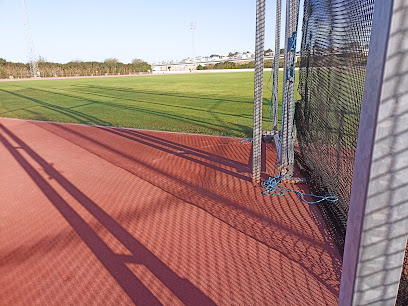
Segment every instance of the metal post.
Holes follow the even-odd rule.
[[[196,23],[195,21],[190,23],[190,28],[192,31],[192,44],[193,60],[193,65],[195,68],[196,64],[196,59],[195,42],[195,33],[196,27]]]
[[[253,173],[252,180],[254,184],[260,184],[261,180],[261,152],[262,130],[262,113],[263,91],[263,81],[264,59],[264,48],[265,26],[265,0],[257,0],[256,23],[256,36],[255,59],[255,73],[254,96],[254,111],[253,134],[253,167],[252,171]]]
[[[376,0],[374,10],[372,33],[366,72],[365,86],[361,114],[351,198],[346,237],[342,276],[339,299],[339,305],[395,305],[407,239],[408,229],[408,95],[407,89],[408,79],[408,7],[405,0]]]
[[[273,124],[273,131],[278,131],[278,108],[279,86],[279,77],[280,47],[280,43],[281,21],[281,0],[277,0],[276,11],[276,16],[275,39],[275,43],[274,66],[274,73],[273,71],[274,78],[273,82],[274,89],[272,94],[274,95]]]
[[[293,130],[293,119],[294,97],[294,89],[295,81],[294,68],[296,57],[296,46],[299,6],[299,0],[287,0],[286,15],[285,47],[284,70],[284,92],[282,104],[283,108],[282,123],[280,141],[280,155],[278,155],[281,166],[281,174],[284,178],[292,175],[293,171]]]
[[[22,5],[24,17],[24,21],[26,40],[29,59],[29,63],[30,73],[31,77],[35,78],[39,76],[38,62],[35,51],[34,44],[32,39],[30,25],[28,16],[26,8],[25,0],[22,0]]]
[[[276,11],[276,20],[275,39],[275,43],[274,66],[274,89],[272,94],[274,95],[273,99],[274,99],[273,119],[273,123],[274,141],[277,152],[277,156],[279,161],[281,160],[281,142],[280,136],[278,133],[278,115],[279,83],[279,73],[280,51],[280,43],[281,21],[281,0],[277,0]]]

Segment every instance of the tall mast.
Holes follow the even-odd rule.
[[[34,78],[39,76],[38,64],[35,50],[34,45],[31,34],[30,24],[29,21],[26,7],[25,0],[22,0],[22,4],[24,17],[24,23],[26,40],[28,55],[30,71],[30,76]]]

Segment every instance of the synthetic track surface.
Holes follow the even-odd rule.
[[[130,305],[178,304],[201,305],[214,304],[225,305],[336,305],[339,287],[341,260],[328,236],[316,207],[302,203],[297,195],[270,197],[262,195],[261,188],[252,186],[250,175],[250,145],[240,144],[240,139],[206,136],[4,119],[0,119],[0,193],[1,197],[0,234],[0,305]],[[273,173],[275,154],[271,148],[266,155],[266,172]],[[307,192],[306,185],[287,186]]]

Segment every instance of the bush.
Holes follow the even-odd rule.
[[[0,78],[3,79],[8,78],[8,74],[6,70],[2,67],[0,67]]]
[[[130,64],[124,64],[114,59],[107,59],[106,62],[88,62],[74,61],[64,64],[41,61],[38,62],[38,66],[42,76],[64,76],[87,75],[101,75],[106,73],[111,74],[129,74],[143,72],[148,72],[152,67],[146,62],[136,59]],[[5,71],[5,76],[0,76],[3,78],[9,75],[20,76],[25,77],[29,68],[28,64],[8,62],[4,65],[0,58],[0,65]]]
[[[218,63],[214,65],[214,69],[234,69],[236,68],[236,64],[233,62],[228,61],[224,62]]]

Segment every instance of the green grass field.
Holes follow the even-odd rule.
[[[254,76],[253,72],[236,72],[232,73],[198,74],[103,78],[28,81],[10,82],[0,82],[0,117],[16,118],[49,121],[138,128],[146,129],[245,137],[250,137],[252,133],[253,101],[253,90]],[[264,126],[268,120],[267,108],[271,94],[265,87],[271,73],[265,73],[264,108]],[[282,83],[282,71],[279,79]]]

